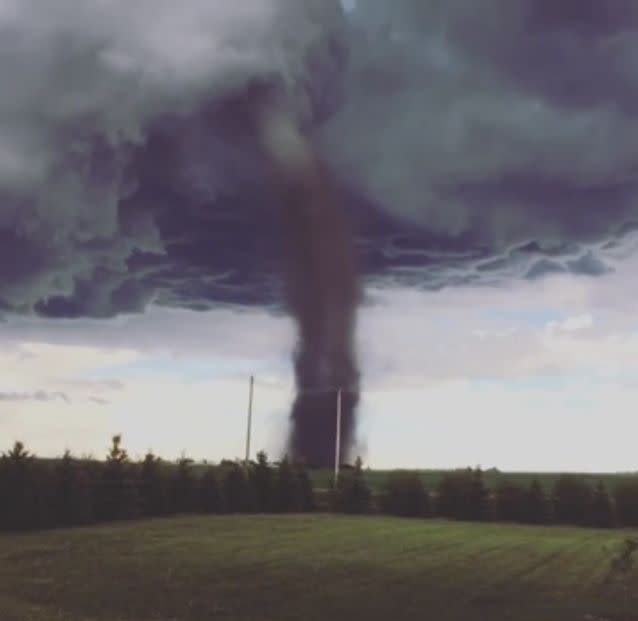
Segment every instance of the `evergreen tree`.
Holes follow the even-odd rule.
[[[580,477],[572,475],[562,475],[556,481],[553,490],[553,502],[556,519],[561,523],[579,525],[585,524],[587,520],[588,511],[591,505],[593,497],[592,489],[585,480]]]
[[[173,510],[179,513],[186,513],[193,512],[196,508],[196,483],[193,475],[192,468],[193,461],[183,455],[178,462],[173,478],[172,495],[172,504]]]
[[[199,481],[198,489],[199,503],[200,510],[205,513],[222,513],[225,509],[225,502],[218,479],[216,469],[212,467],[208,467]]]
[[[296,471],[297,486],[299,497],[299,507],[302,512],[310,512],[315,510],[316,504],[314,488],[311,478],[307,470],[303,464],[297,464],[295,469]]]
[[[169,511],[169,488],[168,475],[161,459],[155,456],[152,452],[148,452],[143,460],[139,469],[139,481],[141,512],[145,517],[160,516],[166,515]]]
[[[253,511],[255,505],[250,482],[243,467],[236,463],[232,463],[232,465],[227,465],[222,469],[223,475],[223,495],[226,501],[227,510],[232,513],[245,513]]]
[[[542,487],[538,479],[534,477],[527,491],[526,498],[524,521],[533,524],[543,524],[549,522],[551,513],[549,500]]]
[[[256,508],[258,512],[267,513],[273,511],[274,507],[274,481],[273,470],[268,462],[268,458],[265,452],[262,451],[257,454],[257,462],[251,469],[250,476],[255,498]]]
[[[611,499],[602,481],[599,481],[592,498],[587,517],[587,525],[597,528],[610,528],[614,526],[615,522],[614,510]]]
[[[372,508],[372,493],[365,479],[362,466],[362,459],[356,458],[355,467],[351,471],[343,472],[339,479],[334,495],[334,504],[337,511],[353,514],[362,514],[369,513]]]
[[[482,521],[488,518],[488,491],[483,482],[482,473],[480,469],[473,470],[469,468],[464,470],[458,470],[447,474],[439,481],[437,499],[437,511],[441,516],[461,520]]]
[[[300,494],[300,490],[295,470],[287,456],[285,456],[279,464],[275,482],[274,507],[277,512],[296,512],[301,510]]]
[[[429,495],[420,476],[414,472],[393,472],[387,478],[384,486],[381,505],[384,513],[404,517],[424,517],[429,516],[431,512]]]
[[[629,527],[638,527],[638,479],[622,481],[616,487],[614,491],[615,506],[619,522],[624,526]]]
[[[117,435],[112,438],[112,446],[108,454],[98,482],[96,506],[96,513],[99,520],[105,521],[130,519],[136,517],[139,513],[139,497],[133,469],[129,460],[127,452],[121,447],[121,436]]]
[[[505,521],[516,522],[524,521],[527,513],[527,497],[525,489],[508,481],[503,481],[497,488],[495,492],[496,515],[496,519]]]
[[[21,442],[16,442],[12,450],[0,457],[0,506],[3,510],[0,514],[0,528],[11,530],[27,530],[39,527],[42,523],[43,511],[40,494],[42,490],[38,484],[34,457],[27,451]]]
[[[74,526],[90,523],[93,519],[93,513],[90,477],[82,465],[67,450],[62,458],[55,468],[54,483],[53,511],[55,524],[59,526]]]

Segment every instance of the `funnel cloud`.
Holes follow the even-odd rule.
[[[294,458],[316,466],[327,466],[334,462],[337,392],[343,389],[341,426],[342,444],[342,458],[347,457],[353,440],[355,427],[354,412],[358,399],[359,374],[356,365],[353,344],[356,308],[358,303],[358,282],[351,234],[341,206],[328,178],[316,158],[310,145],[284,111],[275,108],[265,111],[260,120],[262,141],[274,167],[281,191],[282,221],[285,228],[286,290],[288,305],[298,323],[299,340],[294,362],[298,390],[291,415],[292,425],[289,447]]]

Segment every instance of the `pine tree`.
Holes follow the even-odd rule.
[[[12,530],[27,530],[39,527],[42,523],[43,511],[40,494],[42,490],[38,484],[34,459],[21,442],[16,442],[12,450],[0,457],[0,507],[3,507],[3,512],[0,516],[0,528]]]
[[[614,526],[615,522],[614,508],[610,497],[602,481],[599,482],[594,492],[586,520],[587,525],[597,528],[610,528]]]
[[[55,524],[59,526],[75,526],[90,523],[93,518],[93,512],[91,492],[91,483],[88,474],[79,462],[73,458],[68,449],[55,468],[54,481],[54,489],[53,508]]]
[[[225,502],[218,479],[216,469],[212,467],[208,467],[199,481],[198,489],[199,503],[200,510],[205,513],[222,513],[225,509]]]
[[[152,452],[148,452],[141,464],[139,471],[139,480],[141,511],[143,515],[148,517],[166,515],[169,511],[169,484],[166,470],[161,459],[155,456]]]
[[[543,524],[550,521],[550,506],[549,501],[538,479],[534,478],[531,483],[526,495],[526,499],[524,521],[533,524]]]
[[[227,465],[222,469],[223,475],[223,493],[226,503],[227,510],[232,513],[244,513],[253,512],[255,505],[254,498],[249,480],[243,467],[233,462],[231,465]]]
[[[638,480],[627,480],[622,482],[617,485],[614,491],[614,497],[617,515],[619,521],[623,526],[630,527],[638,527]]]
[[[286,455],[279,464],[275,483],[274,506],[275,510],[279,512],[295,512],[301,510],[300,494],[300,490],[295,470]]]
[[[500,520],[514,522],[525,521],[525,517],[527,512],[526,491],[525,489],[515,484],[508,481],[503,481],[497,488],[495,492],[496,512],[496,518]]]
[[[273,511],[274,507],[274,481],[273,470],[268,462],[268,458],[265,452],[262,451],[257,454],[257,462],[252,468],[250,472],[250,476],[255,498],[256,507],[259,512],[267,513]]]
[[[478,521],[482,521],[488,519],[488,504],[489,492],[483,481],[483,474],[481,469],[477,468],[471,473],[469,489],[470,493],[469,496],[468,519]]]
[[[306,512],[314,511],[316,507],[314,488],[311,477],[303,464],[297,464],[295,468],[299,498],[299,506],[301,511]]]
[[[429,495],[420,476],[413,472],[394,472],[389,475],[385,481],[381,505],[384,513],[401,517],[427,517],[430,513],[430,502]]]
[[[196,507],[196,485],[193,474],[192,469],[193,460],[182,456],[178,462],[173,481],[172,502],[174,510],[179,513],[186,513],[193,512]]]
[[[372,493],[365,479],[363,471],[361,458],[357,458],[354,469],[352,471],[345,473],[339,478],[335,492],[334,501],[336,511],[354,514],[362,514],[369,513],[372,508]]]
[[[133,470],[127,453],[121,446],[121,436],[117,435],[112,438],[112,445],[102,470],[98,486],[96,509],[98,519],[106,521],[130,519],[139,515],[139,497]]]
[[[488,519],[488,490],[484,484],[481,469],[469,469],[459,470],[446,474],[439,483],[437,492],[437,511],[440,516],[461,520],[480,521]]]
[[[553,501],[556,518],[560,523],[579,525],[586,523],[588,511],[592,501],[593,493],[591,488],[583,478],[572,475],[562,475],[557,479],[553,489]]]

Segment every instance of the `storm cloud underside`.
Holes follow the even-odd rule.
[[[271,215],[278,198],[245,116],[246,92],[255,83],[276,84],[288,96],[292,110],[326,166],[350,214],[364,276],[432,288],[465,283],[493,284],[563,272],[599,276],[631,251],[637,213],[638,9],[628,0],[599,3],[493,0],[479,6],[459,0],[361,2],[345,16],[338,1],[257,0],[243,4],[194,0],[180,7],[168,2],[60,2],[55,11],[36,1],[0,1],[0,74],[13,87],[0,93],[0,307],[8,312],[101,317],[141,310],[149,303],[204,309],[217,304],[281,304],[278,230]]]

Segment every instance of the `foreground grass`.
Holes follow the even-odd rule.
[[[584,620],[587,614],[620,621],[623,608],[621,585],[603,583],[612,556],[617,552],[628,533],[559,528],[536,528],[498,524],[468,524],[437,521],[315,516],[238,516],[161,520],[39,534],[0,536],[0,620],[7,621],[204,621],[218,618],[229,621],[422,620]],[[631,579],[629,606],[638,612],[638,571]]]

